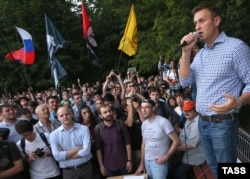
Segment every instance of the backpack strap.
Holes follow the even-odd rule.
[[[50,146],[50,145],[47,140],[47,139],[44,133],[39,133],[40,136],[43,141],[49,149],[51,149]]]
[[[122,129],[122,123],[123,121],[119,119],[117,121],[117,126],[119,131],[123,130]]]
[[[25,138],[21,138],[21,144],[20,142],[22,150],[22,151],[25,156],[27,156],[27,153],[25,151]]]
[[[50,146],[44,133],[39,133],[40,136],[43,141],[50,150]],[[27,153],[25,151],[25,138],[21,138],[21,144],[20,142],[22,150],[22,151],[25,156],[27,156]]]
[[[97,131],[101,139],[102,133],[102,128],[99,122],[96,126]]]

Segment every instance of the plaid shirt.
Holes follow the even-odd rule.
[[[235,38],[228,37],[223,31],[216,40],[211,48],[208,48],[206,44],[198,53],[195,57],[193,62],[191,65],[191,72],[189,76],[185,79],[181,78],[180,81],[182,86],[185,87],[189,86],[195,82],[197,86],[196,110],[203,115],[213,115],[216,113],[207,107],[212,103],[217,105],[225,103],[228,99],[222,96],[222,94],[227,93],[231,94],[237,98],[242,94],[240,93],[250,92],[250,51],[249,46],[240,40]]]

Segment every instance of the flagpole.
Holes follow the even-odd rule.
[[[60,83],[57,72],[56,67],[54,67],[53,72],[54,79],[55,85],[55,89],[56,87],[59,97],[60,102],[62,99],[62,95]]]
[[[122,54],[125,44],[126,36],[127,38],[127,32],[128,30],[125,26],[125,33],[123,34],[124,40],[123,38],[123,43],[120,55],[118,63],[117,69],[119,72],[120,61],[121,63]],[[129,14],[129,19],[130,17],[130,12]],[[127,27],[127,24],[126,25]]]
[[[122,49],[120,55],[118,63],[117,69],[119,72],[119,68],[122,56],[123,49],[124,47],[125,39],[124,37]],[[127,33],[127,32],[126,31],[126,33]]]
[[[123,42],[123,43],[120,55],[118,63],[117,70],[119,70],[120,62],[121,62],[122,54],[124,48],[127,35],[128,30],[129,29],[125,28],[125,32],[123,36],[124,37]],[[129,19],[130,17],[130,12],[129,14]],[[127,27],[127,24],[126,25]]]
[[[27,84],[28,84],[28,87],[31,87],[30,82],[28,78],[27,72],[25,66],[23,65],[24,72]]]

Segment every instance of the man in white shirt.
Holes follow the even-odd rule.
[[[15,126],[16,130],[25,140],[23,141],[24,145],[21,144],[22,139],[17,142],[17,145],[19,149],[23,154],[28,156],[29,166],[30,175],[31,179],[51,178],[56,179],[60,179],[60,171],[57,165],[55,160],[52,156],[52,154],[49,148],[45,142],[44,140],[46,140],[49,144],[49,133],[43,133],[46,139],[42,139],[41,135],[38,134],[40,133],[35,133],[33,130],[33,126],[31,122],[26,120],[22,120],[18,122],[17,122]]]
[[[63,124],[50,134],[50,138],[52,151],[53,155],[58,162],[60,167],[63,171],[63,178],[71,179],[78,178],[82,178],[93,179],[93,173],[91,147],[90,133],[88,127],[74,122],[73,119],[73,115],[71,111],[68,107],[60,107],[57,112],[58,119]]]
[[[4,104],[0,106],[0,115],[4,121],[0,122],[0,127],[4,128],[8,128],[10,131],[9,137],[8,137],[7,141],[13,142],[15,143],[22,138],[21,137],[16,131],[15,128],[15,124],[17,123],[18,119],[17,120],[16,115],[13,106],[8,104]]]

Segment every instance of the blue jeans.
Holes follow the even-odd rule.
[[[145,158],[145,166],[147,171],[148,177],[148,179],[166,179],[168,172],[168,164],[166,161],[163,165],[162,163],[161,165],[156,163],[155,160],[146,160]]]
[[[218,163],[236,163],[237,159],[237,155],[236,154],[237,150],[238,136],[239,120],[237,119],[228,119],[222,120],[222,122],[221,123],[217,123],[206,121],[199,119],[199,131],[200,137],[204,152],[207,163],[210,167],[217,179],[218,177],[218,172],[217,174],[218,167]]]

